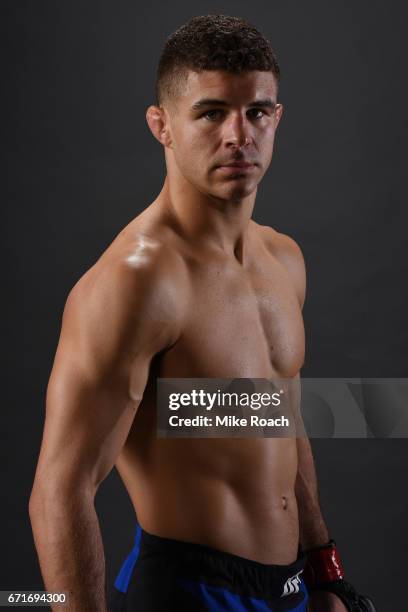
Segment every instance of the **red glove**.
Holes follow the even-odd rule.
[[[343,603],[349,612],[375,612],[374,604],[370,598],[359,594],[351,584],[344,580],[344,572],[334,540],[330,540],[327,544],[305,551],[307,556],[307,561],[303,573],[303,578],[308,590],[328,591],[336,595]]]
[[[327,544],[314,548],[306,552],[307,556],[307,562],[303,574],[304,580],[308,589],[316,588],[316,586],[325,583],[343,579],[344,577],[344,572],[334,540],[330,540]]]

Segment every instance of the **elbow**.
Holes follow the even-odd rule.
[[[30,518],[38,514],[38,511],[41,506],[43,495],[41,491],[42,489],[41,483],[38,482],[38,478],[36,477],[33,484],[30,495],[28,503],[28,510]]]
[[[29,519],[33,533],[35,535],[37,527],[41,524],[41,516],[45,521],[44,504],[44,499],[37,487],[33,487],[29,500],[28,505],[28,511]]]
[[[28,504],[28,512],[31,524],[38,521],[41,516],[45,514],[45,510],[51,503],[52,495],[50,486],[36,479],[32,488]]]
[[[28,504],[28,512],[32,528],[36,524],[41,524],[57,518],[62,519],[70,514],[74,515],[81,508],[94,503],[94,490],[77,481],[73,482],[65,479],[59,479],[57,482],[54,478],[37,477],[32,488]]]

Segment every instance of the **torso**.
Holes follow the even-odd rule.
[[[265,229],[251,222],[251,236],[241,261],[222,252],[202,253],[175,242],[185,267],[188,299],[187,314],[180,337],[170,349],[159,354],[152,365],[149,381],[126,442],[116,465],[130,496],[142,528],[157,535],[204,544],[264,563],[287,564],[296,558],[298,543],[298,519],[294,489],[297,467],[296,440],[292,438],[157,439],[156,435],[155,378],[292,378],[298,373],[304,359],[304,330],[299,300],[289,273],[265,240]]]

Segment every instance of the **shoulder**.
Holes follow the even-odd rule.
[[[73,336],[100,348],[110,347],[120,353],[127,348],[133,352],[140,344],[151,348],[151,352],[156,352],[174,343],[181,328],[183,313],[182,303],[184,281],[182,263],[175,252],[165,245],[147,236],[140,234],[117,248],[106,251],[98,261],[82,276],[69,293],[64,311],[63,322]]]
[[[260,236],[269,252],[283,265],[289,274],[293,282],[298,295],[301,306],[304,304],[306,288],[306,272],[304,256],[300,247],[294,239],[287,235],[277,231],[271,227],[259,225],[257,227]]]
[[[295,240],[289,236],[276,230],[269,226],[257,224],[257,229],[259,234],[267,247],[270,251],[284,262],[288,259],[291,261],[295,260],[299,264],[304,265],[304,260],[302,252],[299,246]]]

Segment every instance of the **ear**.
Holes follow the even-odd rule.
[[[275,129],[277,128],[283,113],[283,109],[284,109],[283,105],[279,103],[276,106],[274,114],[275,116]]]
[[[171,137],[168,123],[168,119],[164,110],[162,107],[152,105],[148,107],[146,114],[146,119],[148,124],[151,131],[155,137],[163,146],[167,147],[171,147],[172,141]]]

